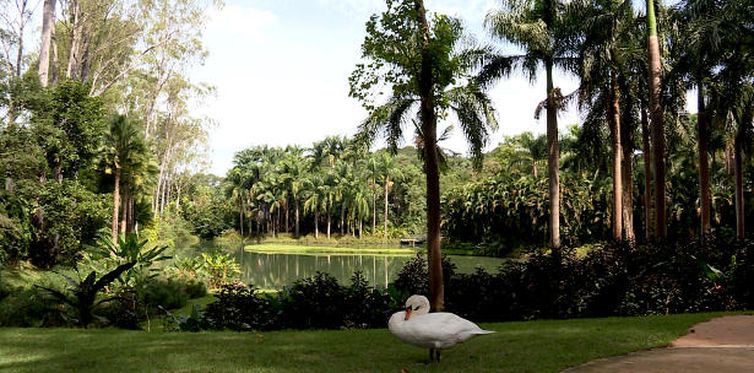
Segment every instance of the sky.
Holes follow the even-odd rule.
[[[366,114],[358,100],[348,97],[348,77],[361,57],[360,47],[365,35],[365,24],[370,15],[384,11],[384,0],[227,0],[223,8],[211,11],[204,35],[204,44],[210,53],[203,66],[196,67],[192,73],[193,80],[210,83],[216,87],[216,94],[194,110],[215,120],[216,126],[211,131],[209,149],[210,172],[223,176],[231,166],[234,153],[255,145],[285,146],[291,144],[307,146],[329,135],[353,135]],[[504,137],[526,131],[545,133],[544,114],[540,120],[534,120],[535,107],[545,96],[545,83],[543,78],[531,83],[521,75],[515,75],[510,79],[501,80],[490,93],[497,110],[500,127],[490,138],[488,149],[494,148]],[[500,2],[491,0],[426,0],[427,10],[459,17],[479,42],[493,42],[507,52],[514,53],[516,49],[491,39],[482,26],[484,16]],[[468,146],[457,128],[452,137],[440,145],[460,153],[467,153]],[[572,92],[578,85],[576,78],[556,72],[554,80],[564,93]],[[559,115],[559,128],[579,122],[579,113],[572,107]]]

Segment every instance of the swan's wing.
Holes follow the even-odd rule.
[[[414,337],[423,341],[431,343],[433,348],[447,348],[464,341],[476,335],[492,333],[478,327],[476,324],[451,313],[432,313],[412,318],[406,325]]]

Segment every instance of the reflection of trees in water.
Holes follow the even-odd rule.
[[[374,285],[386,286],[393,281],[405,262],[412,258],[407,256],[363,255],[315,255],[275,254],[239,252],[237,258],[242,270],[242,281],[253,284],[262,288],[280,288],[292,284],[295,280],[313,276],[317,271],[329,273],[338,279],[341,284],[349,284],[351,277],[355,271],[360,270],[364,273],[364,277]],[[504,260],[493,258],[453,257],[452,259],[457,265],[459,272],[472,272],[475,266],[481,264],[489,271],[494,271]]]
[[[394,257],[381,255],[313,255],[272,254],[240,252],[237,259],[243,271],[241,280],[255,285],[262,288],[281,288],[292,283],[296,280],[312,276],[318,272],[326,272],[336,277],[341,284],[348,284],[354,272],[360,269],[371,283],[386,286],[394,277],[409,257],[401,256]]]

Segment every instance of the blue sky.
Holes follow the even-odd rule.
[[[248,1],[227,1],[223,8],[212,12],[205,34],[204,42],[210,54],[204,66],[195,69],[193,79],[216,85],[217,95],[196,111],[211,117],[218,123],[210,137],[210,171],[223,176],[231,164],[234,153],[249,146],[265,144],[276,146],[295,144],[306,146],[329,135],[352,135],[366,114],[357,101],[348,97],[348,77],[360,57],[360,46],[365,33],[364,24],[370,15],[384,10],[384,0],[252,0]],[[544,98],[544,78],[532,84],[525,78],[517,75],[500,83],[490,92],[499,113],[500,129],[491,136],[490,147],[497,145],[504,136],[527,131],[544,133],[544,117],[536,121],[533,116],[536,105]],[[482,27],[484,16],[499,3],[491,0],[426,0],[427,10],[440,12],[461,18],[472,33],[481,41],[489,40]],[[575,78],[558,73],[554,80],[564,93],[570,92],[578,86]],[[467,147],[461,134],[457,132],[442,146],[464,153]],[[559,120],[561,129],[580,120],[574,107],[561,113]]]

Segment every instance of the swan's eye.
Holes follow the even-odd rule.
[[[420,306],[416,306],[416,308],[415,306],[413,310],[415,311],[419,309],[420,308],[422,307]]]

